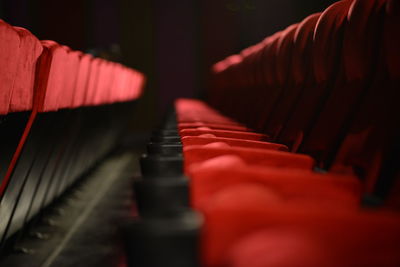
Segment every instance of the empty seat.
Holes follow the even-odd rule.
[[[360,182],[356,176],[316,173],[310,170],[296,169],[284,169],[272,167],[267,167],[251,164],[246,164],[241,158],[231,155],[216,157],[191,166],[188,171],[191,182],[191,196],[192,206],[200,210],[208,201],[212,201],[213,196],[226,189],[245,184],[251,184],[264,187],[280,196],[281,200],[286,203],[291,202],[298,205],[313,204],[317,203],[322,206],[351,209],[356,210],[359,206],[361,199],[361,186]]]

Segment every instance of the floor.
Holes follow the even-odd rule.
[[[0,266],[25,267],[63,267],[72,266],[77,267],[82,266],[91,267],[116,266],[120,267],[125,266],[123,254],[123,246],[120,241],[118,228],[129,218],[136,216],[131,188],[133,178],[138,175],[138,153],[124,150],[115,153],[101,163],[78,185],[64,196],[61,201],[52,207],[29,232],[28,237],[21,238],[13,247],[13,251],[0,259]]]

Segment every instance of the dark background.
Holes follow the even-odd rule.
[[[176,97],[202,97],[202,91],[207,85],[210,66],[217,61],[244,48],[260,41],[269,35],[291,24],[299,21],[310,14],[322,10],[335,0],[182,0],[68,0],[0,0],[0,17],[10,24],[27,28],[40,39],[50,39],[69,46],[74,49],[80,50],[120,62],[144,72],[148,78],[145,94],[138,103],[139,112],[132,115],[138,130],[146,130],[152,128],[157,121]]]

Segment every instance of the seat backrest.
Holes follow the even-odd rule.
[[[76,87],[77,78],[79,70],[80,62],[80,56],[81,52],[75,51],[66,46],[64,47],[67,51],[67,58],[64,79],[63,93],[61,98],[59,102],[59,108],[71,108],[74,101],[74,98]]]
[[[273,34],[267,43],[264,48],[262,54],[260,66],[261,75],[262,75],[260,87],[255,93],[254,91],[255,97],[259,100],[254,102],[254,104],[257,108],[257,121],[255,124],[255,130],[263,131],[262,130],[271,111],[278,95],[278,91],[276,87],[277,81],[276,67],[277,61],[277,53],[280,39],[285,30]]]
[[[382,179],[379,187],[388,187],[391,183],[392,176],[394,176],[393,171],[387,171],[390,165],[397,165],[396,160],[392,158],[397,156],[399,149],[398,135],[400,131],[399,125],[400,121],[398,102],[400,95],[398,88],[399,80],[398,71],[395,67],[399,58],[398,47],[399,43],[399,39],[396,32],[400,25],[400,21],[398,16],[399,7],[387,0],[386,10],[383,19],[383,34],[382,38],[377,38],[379,42],[384,45],[374,52],[379,55],[379,60],[376,68],[374,81],[371,84],[361,102],[348,130],[344,135],[337,152],[331,170],[339,172],[357,173],[365,182],[365,191],[368,193],[374,193],[377,185],[378,179]]]
[[[278,40],[277,48],[276,53],[275,70],[274,74],[276,75],[274,80],[275,84],[269,87],[271,92],[272,92],[271,97],[275,97],[274,98],[271,103],[271,107],[270,112],[264,114],[264,125],[262,125],[263,132],[270,134],[271,133],[269,124],[271,119],[275,119],[275,115],[280,106],[280,100],[284,97],[285,91],[290,90],[291,85],[290,82],[290,69],[292,64],[292,60],[293,42],[296,31],[298,27],[298,24],[293,24],[283,31],[281,35]]]
[[[68,52],[66,48],[53,41],[42,41],[43,48],[43,52],[39,60],[39,69],[36,78],[38,84],[36,88],[37,92],[35,92],[38,98],[37,104],[38,111],[42,112],[51,111],[55,111],[59,109],[59,102],[62,97],[63,92],[66,63],[68,59]]]
[[[84,100],[85,105],[93,105],[93,100],[97,89],[101,62],[101,59],[97,58],[93,58],[91,61],[91,65],[90,70],[88,85],[86,94],[85,95],[85,102]]]
[[[276,139],[292,111],[294,105],[298,98],[301,91],[305,86],[306,77],[310,75],[311,69],[310,58],[312,55],[313,32],[317,21],[321,13],[316,13],[305,18],[298,26],[293,36],[291,36],[292,40],[289,51],[285,53],[286,60],[282,60],[282,63],[289,60],[291,63],[285,63],[289,66],[288,70],[280,70],[289,73],[283,80],[287,80],[286,84],[280,97],[276,104],[266,127],[266,132],[272,139]]]
[[[224,112],[228,113],[232,113],[235,99],[235,95],[237,90],[238,83],[237,82],[238,76],[233,75],[234,71],[234,65],[238,64],[243,58],[239,55],[231,55],[222,61],[221,64],[224,65],[222,69],[218,74],[219,80],[218,87],[211,92],[211,96],[212,102],[216,107]]]
[[[79,70],[77,74],[76,82],[76,86],[73,99],[72,107],[74,107],[75,108],[84,105],[85,95],[87,91],[91,65],[92,57],[91,55],[87,54],[80,53],[79,55],[78,53],[79,61]]]
[[[339,74],[333,87],[322,110],[318,113],[318,117],[309,133],[301,146],[300,151],[314,156],[319,162],[320,168],[327,168],[331,164],[332,158],[343,136],[348,130],[353,120],[354,116],[357,112],[363,99],[372,89],[371,77],[375,77],[377,67],[378,51],[382,30],[384,5],[384,1],[380,0],[369,1],[355,0],[350,7],[348,15],[348,22],[345,28],[344,33],[342,56],[342,63],[339,68]]]
[[[13,86],[10,104],[10,112],[25,111],[32,109],[33,101],[34,89],[36,66],[37,61],[43,50],[42,46],[39,40],[31,33],[27,30],[23,28],[19,27],[14,27],[18,34],[20,38],[20,51],[19,60],[17,68],[17,74]]]
[[[92,100],[92,105],[95,105],[102,102],[102,99],[104,99],[105,92],[110,89],[109,88],[110,76],[108,75],[109,69],[109,65],[107,61],[100,59],[98,77],[97,87]]]
[[[266,78],[265,65],[270,63],[272,67],[271,62],[266,63],[266,54],[271,55],[267,53],[271,48],[272,44],[280,36],[281,32],[278,32],[266,38],[261,42],[259,44],[259,49],[252,56],[252,66],[250,70],[254,78],[254,86],[253,93],[246,94],[248,99],[246,108],[248,111],[248,116],[245,123],[252,128],[259,130],[261,130],[261,124],[260,120],[262,119],[260,115],[263,110],[264,99],[260,96],[266,96],[266,84],[265,80]],[[244,89],[245,93],[248,90]]]
[[[0,20],[0,48],[0,65],[2,69],[0,72],[0,115],[4,115],[9,112],[10,102],[15,79],[16,79],[19,62],[20,54],[21,49],[20,48],[21,39],[19,34],[17,30],[2,20]]]
[[[329,256],[322,261],[330,266],[380,266],[387,264],[387,266],[397,266],[400,261],[398,254],[400,232],[398,227],[400,220],[398,214],[379,212],[346,212],[340,209],[334,209],[318,208],[318,201],[313,208],[306,205],[280,205],[278,201],[273,201],[273,192],[265,190],[263,193],[257,194],[256,190],[245,190],[243,185],[242,188],[229,188],[225,191],[215,195],[206,207],[202,209],[206,221],[203,232],[202,241],[202,252],[204,263],[208,266],[225,266],[228,250],[243,237],[260,229],[268,229],[273,231],[284,227],[305,231],[309,237],[315,236],[320,240],[319,247],[326,249]],[[282,265],[274,266],[294,266],[281,261]]]
[[[366,1],[354,0],[350,8],[348,15],[348,23],[344,34],[342,60],[343,63],[344,73],[349,81],[354,80],[364,81],[369,78],[369,77],[373,71],[371,68],[377,60],[377,56],[376,52],[379,47],[382,32],[383,16],[386,0],[374,0]]]
[[[284,87],[287,83],[288,79],[290,79],[290,69],[292,66],[292,60],[294,45],[294,38],[298,28],[300,24],[292,24],[283,32],[278,41],[277,53],[276,58],[277,56],[276,67],[276,82],[278,87]]]
[[[324,101],[331,88],[331,84],[336,80],[336,73],[335,69],[338,65],[340,57],[343,29],[346,22],[347,12],[350,6],[351,2],[346,0],[337,2],[328,7],[321,15],[318,20],[314,32],[311,59],[313,66],[312,68],[313,74],[310,78],[310,84],[303,89],[289,119],[277,138],[277,140],[289,146],[292,151],[297,151],[303,140],[305,134],[315,121],[315,116],[320,108],[324,105]]]

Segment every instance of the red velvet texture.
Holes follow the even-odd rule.
[[[0,114],[4,115],[10,112],[34,110],[33,105],[38,105],[38,111],[53,111],[66,108],[75,108],[81,106],[99,105],[132,100],[139,97],[145,80],[143,74],[116,63],[93,57],[71,49],[52,41],[40,41],[27,30],[19,27],[14,27],[1,20],[0,22],[1,48],[0,59],[2,66],[6,66],[1,73]],[[38,98],[34,102],[34,94]]]

